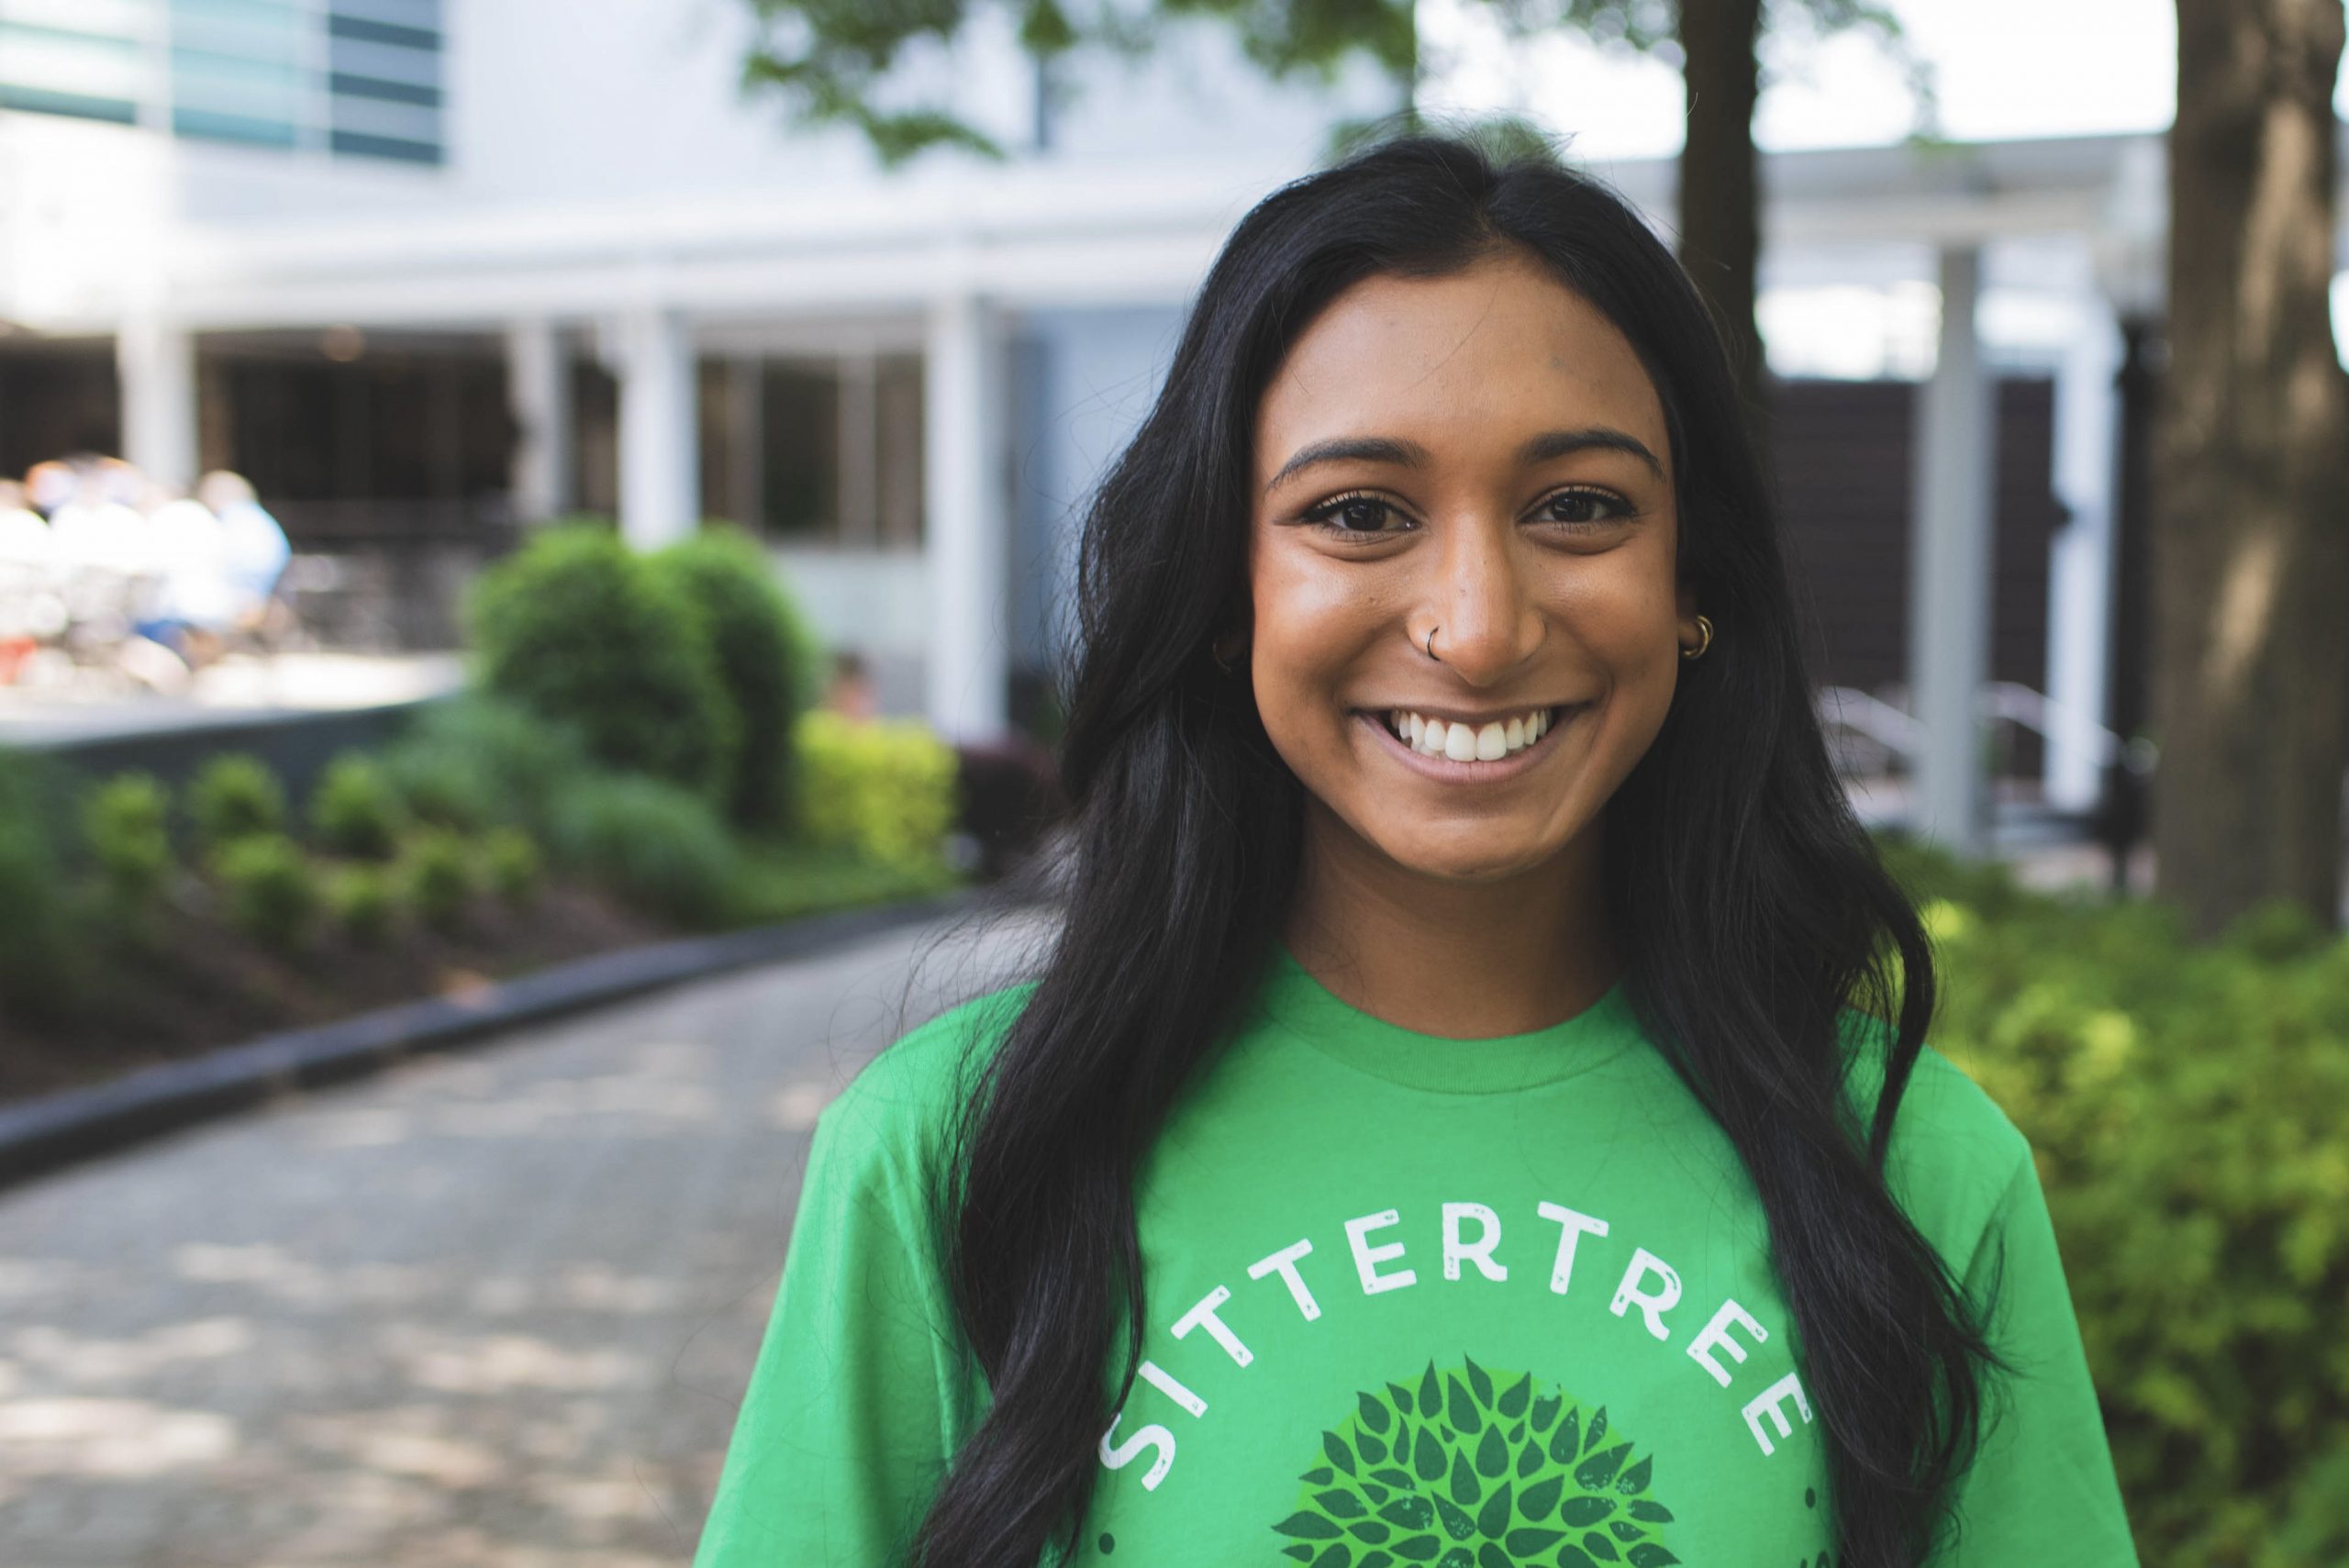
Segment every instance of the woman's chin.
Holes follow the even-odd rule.
[[[1416,837],[1405,840],[1382,842],[1381,847],[1390,860],[1406,871],[1436,881],[1472,884],[1502,883],[1535,871],[1553,859],[1555,851],[1537,846],[1497,846],[1490,843],[1431,843]]]

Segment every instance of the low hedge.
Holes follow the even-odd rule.
[[[2034,1144],[2142,1559],[2148,1568],[2328,1568],[2349,1560],[2349,944],[2291,906],[2270,905],[2243,918],[2216,944],[2189,946],[2179,914],[2165,904],[2031,893],[1995,865],[1975,868],[1898,844],[1887,857],[1920,901],[1935,945],[1943,993],[1930,1042],[1983,1085]]]
[[[885,865],[916,870],[945,864],[946,842],[959,812],[959,766],[954,750],[917,720],[853,720],[822,708],[803,717],[796,731],[803,794],[802,826],[812,845],[853,849]]]

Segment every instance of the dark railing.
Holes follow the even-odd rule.
[[[474,499],[268,501],[295,550],[280,591],[317,646],[377,651],[452,648],[462,641],[461,607],[465,584],[488,562],[513,548],[518,533],[511,508],[503,495]]]

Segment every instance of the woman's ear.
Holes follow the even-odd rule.
[[[1228,673],[1236,673],[1247,643],[1248,628],[1244,624],[1227,624],[1223,630],[1218,633],[1209,645],[1211,656],[1219,665]]]

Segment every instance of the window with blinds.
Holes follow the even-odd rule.
[[[442,0],[0,0],[0,108],[145,125],[194,139],[436,165],[445,161]]]

